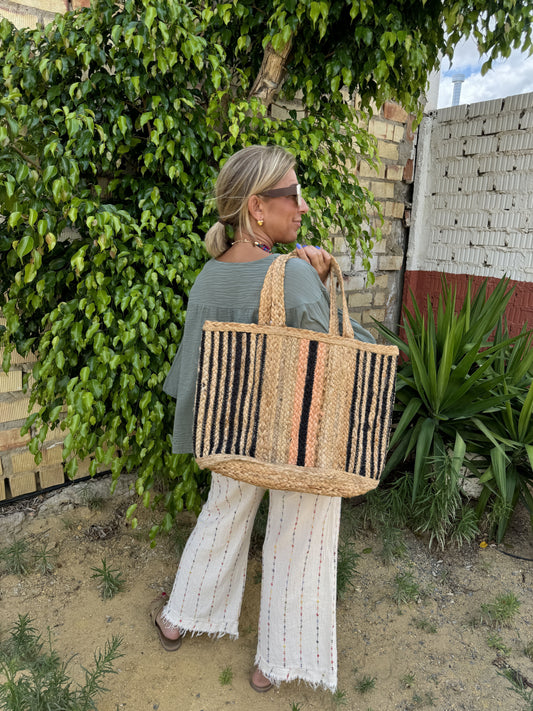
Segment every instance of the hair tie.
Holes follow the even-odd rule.
[[[224,220],[221,218],[219,218],[218,221],[220,223],[224,226],[226,226],[228,223]]]

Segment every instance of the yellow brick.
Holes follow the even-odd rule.
[[[355,292],[357,293],[350,294],[348,298],[348,303],[350,308],[357,308],[363,306],[367,306],[372,304],[372,294],[368,292]]]
[[[34,13],[28,12],[12,12],[6,9],[2,8],[0,10],[0,19],[6,18],[10,22],[18,29],[36,29],[38,22],[38,17]]]
[[[385,199],[394,199],[394,183],[372,181],[372,191],[375,197]]]
[[[383,321],[385,314],[385,309],[372,309],[365,312],[364,317],[366,322],[364,323],[373,324],[372,319],[376,319],[379,322]]]
[[[31,438],[30,434],[23,436],[21,436],[19,427],[17,427],[0,431],[0,451],[7,451],[11,449],[20,448],[26,446],[29,442]]]
[[[385,271],[397,271],[401,269],[403,264],[403,256],[384,255],[379,257],[378,262],[378,269]]]
[[[78,463],[78,469],[76,474],[72,479],[76,480],[87,476],[89,472],[89,469],[92,459],[91,457],[88,457]]]
[[[388,289],[389,285],[389,276],[387,275],[379,275],[381,276],[376,276],[374,286],[375,289]]]
[[[29,398],[18,398],[11,400],[0,402],[0,423],[11,422],[25,419],[28,415]],[[33,408],[32,412],[36,412],[39,410],[39,406],[37,405]]]
[[[18,370],[12,370],[6,374],[6,373],[0,371],[0,393],[14,392],[22,390],[22,371]]]
[[[4,500],[6,498],[5,479],[1,478],[0,479],[0,500]],[[0,471],[1,469],[1,463],[0,465]]]
[[[65,483],[65,477],[63,467],[61,464],[56,464],[51,466],[41,467],[39,471],[40,485],[43,489],[53,486],[59,485]]]
[[[380,241],[376,242],[373,249],[373,254],[383,254],[387,252],[388,247],[385,239]]]
[[[369,132],[375,137],[379,139],[393,140],[394,136],[394,130],[395,126],[384,121],[376,118],[371,118],[369,125]]]
[[[387,293],[383,291],[378,291],[374,296],[373,302],[374,306],[382,306],[386,304],[387,298]]]
[[[385,178],[385,166],[381,165],[377,169],[373,166],[369,164],[365,161],[361,161],[359,168],[358,174],[363,177],[372,178]]]
[[[385,142],[381,140],[378,140],[378,154],[381,159],[389,159],[394,161],[398,161],[398,146],[392,143]]]
[[[18,5],[28,6],[33,9],[37,8],[42,11],[53,13],[65,13],[68,9],[66,0],[16,0]]]
[[[399,143],[403,140],[405,133],[405,127],[403,126],[394,126],[394,130],[393,133],[392,138],[395,142]]]
[[[389,218],[385,218],[383,224],[381,225],[377,225],[380,227],[383,238],[391,234],[392,228],[392,222]]]
[[[384,206],[384,212],[385,216],[400,219],[402,219],[404,214],[405,206],[403,203],[395,202],[390,203],[386,203]]]
[[[30,352],[25,356],[20,355],[16,350],[11,353],[11,366],[24,364],[27,363],[34,363],[38,361],[34,354]],[[3,359],[5,350],[4,348],[0,348],[0,361]]]
[[[54,446],[43,448],[42,453],[42,466],[48,466],[60,463],[62,463],[63,459],[62,454],[63,447],[59,444]]]
[[[11,459],[13,472],[17,473],[20,472],[25,472],[31,469],[37,469],[34,456],[31,452],[27,451],[20,453],[16,454],[12,454]]]
[[[386,175],[387,179],[391,180],[400,181],[403,179],[403,174],[404,168],[400,165],[390,165],[386,167]]]
[[[35,473],[31,471],[32,472],[24,472],[10,476],[9,481],[12,497],[20,496],[20,495],[36,491],[36,480]]]

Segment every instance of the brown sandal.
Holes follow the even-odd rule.
[[[252,673],[250,680],[250,685],[256,692],[260,693],[264,693],[269,691],[273,686],[272,682],[270,682],[266,685],[259,685],[255,683],[253,679],[255,672],[260,670],[255,669]]]
[[[169,652],[176,651],[181,647],[182,641],[182,636],[181,636],[174,640],[167,638],[163,633],[157,621],[157,617],[167,603],[169,598],[165,597],[160,597],[152,601],[150,609],[150,616],[153,624],[156,628],[158,632],[161,644],[165,650]]]

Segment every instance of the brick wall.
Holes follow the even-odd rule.
[[[382,204],[384,216],[382,228],[383,240],[375,246],[372,267],[377,279],[372,287],[365,287],[366,278],[360,262],[352,263],[345,241],[341,236],[334,236],[334,244],[345,278],[345,285],[351,315],[374,332],[372,317],[382,321],[394,329],[399,319],[402,288],[402,274],[413,177],[413,138],[411,117],[398,105],[389,102],[372,118],[369,129],[377,137],[382,165],[377,174],[363,162],[357,167],[360,182],[369,187]],[[11,371],[7,374],[0,372],[0,500],[35,491],[63,483],[65,479],[62,461],[62,442],[66,434],[60,430],[52,431],[43,445],[43,460],[37,468],[33,455],[28,450],[29,435],[21,436],[20,429],[28,415],[29,395],[22,388],[23,373],[30,373],[35,359],[30,357],[24,359],[13,353]],[[0,1],[0,20],[3,16],[20,28],[47,24],[52,21],[56,13],[89,5],[89,0],[28,0],[24,2]],[[86,475],[89,464],[88,460],[79,467],[78,477]]]
[[[431,113],[424,119],[420,128],[417,162],[417,172],[413,210],[413,226],[411,230],[405,278],[405,295],[410,287],[421,303],[428,293],[434,299],[440,290],[440,272],[446,272],[449,281],[457,285],[459,296],[464,294],[467,281],[470,277],[476,286],[486,277],[494,284],[506,274],[516,289],[508,308],[507,315],[512,332],[517,333],[526,321],[533,328],[533,93],[480,103],[453,107]]]

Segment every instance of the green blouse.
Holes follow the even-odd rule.
[[[176,399],[172,446],[175,453],[192,453],[193,410],[200,344],[203,324],[206,320],[226,322],[257,323],[260,293],[266,273],[276,255],[271,255],[256,261],[241,263],[221,262],[213,259],[208,262],[198,276],[190,292],[182,341],[177,354],[163,386],[164,391]],[[286,266],[285,294],[286,322],[288,326],[323,332],[328,332],[329,316],[329,294],[312,266],[300,259],[290,259]],[[371,334],[352,319],[355,338],[362,341],[375,342]]]

